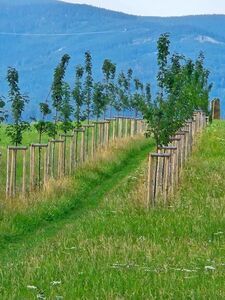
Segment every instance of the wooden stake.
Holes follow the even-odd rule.
[[[49,149],[49,145],[46,149],[45,147],[44,158],[44,166],[43,170],[44,169],[43,184],[44,188],[46,188],[48,180],[48,160],[49,154],[48,156]]]
[[[22,194],[24,198],[26,194],[26,150],[23,150],[23,172],[22,187]]]
[[[170,156],[168,157],[166,157],[163,159],[165,163],[164,162],[163,178],[163,193],[164,205],[166,205],[168,201],[168,190],[169,186],[168,181],[169,163],[169,160]]]
[[[10,180],[10,197],[14,197],[15,195],[15,153],[12,149],[11,151],[11,165]]]
[[[155,203],[153,195],[153,183],[154,185],[153,180],[153,160],[151,154],[149,154],[148,167],[148,179],[147,184],[148,182],[147,189],[147,208],[151,207],[150,206],[150,202],[152,205],[153,206],[155,206]]]
[[[85,131],[84,129],[81,133],[81,154],[80,152],[81,158],[81,163],[84,163],[85,161]]]
[[[10,177],[11,163],[11,159],[10,155],[11,153],[8,147],[7,150],[7,164],[6,179],[6,198],[9,198],[10,196]]]

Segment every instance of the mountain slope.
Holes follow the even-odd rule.
[[[96,80],[101,76],[101,65],[104,58],[110,58],[117,63],[119,69],[131,66],[141,79],[153,81],[156,70],[156,42],[159,35],[163,32],[170,32],[173,50],[184,53],[188,56],[194,57],[203,49],[207,58],[207,64],[211,71],[214,84],[214,96],[222,97],[225,91],[224,87],[225,39],[225,33],[223,29],[225,25],[225,16],[202,16],[174,18],[140,17],[114,12],[85,5],[70,4],[53,0],[21,0],[10,2],[4,1],[0,3],[0,94],[8,92],[5,77],[8,66],[14,66],[20,71],[22,87],[24,91],[29,93],[31,101],[27,115],[36,115],[37,102],[44,100],[49,92],[54,68],[64,53],[68,53],[73,57],[68,71],[68,79],[72,85],[75,65],[83,63],[83,55],[86,50],[90,50],[93,55]]]

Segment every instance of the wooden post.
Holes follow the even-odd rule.
[[[65,142],[64,140],[60,140],[62,141],[57,144],[59,144],[58,147],[58,177],[61,178],[65,175],[64,169],[65,171],[64,164],[64,156]]]
[[[55,176],[54,168],[57,167],[57,177],[61,178],[64,174],[64,167],[63,169],[64,161],[64,145],[65,141],[61,139],[57,139],[59,140],[52,140],[49,142],[50,146],[49,147],[49,151],[48,156],[50,156],[49,160],[51,161],[51,177],[54,178]],[[56,163],[56,167],[54,163],[55,161],[55,156],[54,158],[55,150],[54,152],[55,146],[56,145],[58,145],[58,157]]]
[[[131,137],[134,137],[135,133],[135,120],[133,119],[131,119]]]
[[[213,100],[212,103],[212,119],[215,120],[219,120],[221,118],[221,114],[220,110],[221,112],[220,105],[220,99],[217,98]]]
[[[187,159],[188,143],[188,138],[189,130],[183,130],[177,134],[179,135],[183,135],[182,153],[183,163],[184,166],[184,162],[185,163]]]
[[[188,148],[189,148],[188,152],[191,153],[192,151],[192,146],[193,132],[193,123],[190,119],[190,121],[187,121],[186,124],[188,125],[189,129],[189,134],[188,141],[189,145]]]
[[[148,179],[147,196],[147,206],[150,207],[150,203],[153,208],[156,204],[155,190],[156,186],[156,175],[157,169],[156,160],[152,154],[149,154],[148,171]]]
[[[98,125],[98,149],[101,149],[102,145],[102,125],[100,122]]]
[[[35,183],[37,180],[37,176],[38,176],[38,184],[39,189],[41,188],[41,184],[45,183],[47,175],[48,175],[48,165],[47,152],[48,144],[31,144],[30,147],[30,191],[36,190],[35,189]],[[38,175],[35,173],[36,159],[36,153],[35,149],[38,149],[38,153],[40,153],[40,150],[45,149],[44,156],[44,161],[38,160]],[[41,173],[43,174],[43,183],[41,180]],[[42,165],[44,170],[41,172],[42,168]]]
[[[86,153],[85,148],[85,130],[84,128],[81,132],[81,150],[80,155],[81,159],[81,163],[84,163],[85,161],[85,151]]]
[[[12,149],[11,158],[11,167],[10,182],[10,196],[13,197],[15,196],[15,163],[16,165],[15,157],[15,153]]]
[[[52,167],[51,163],[51,159],[52,147],[52,143],[50,142],[48,142],[48,146],[47,157],[47,168],[46,173],[47,171],[47,177],[49,178],[51,175],[51,165]]]
[[[74,165],[75,148],[75,134],[73,134],[71,139],[70,146],[70,151],[69,166],[69,174],[71,175],[73,173]]]
[[[150,154],[151,158],[149,160],[148,181],[148,203],[150,203],[151,202],[154,207],[161,196],[162,196],[164,200],[164,204],[167,200],[168,194],[168,175],[169,159],[171,155],[167,153],[154,153]],[[153,162],[153,158],[156,162],[154,165]],[[154,181],[154,184],[152,184],[152,181]],[[164,161],[165,159],[165,163],[164,165]]]
[[[69,174],[71,174],[72,170],[72,163],[73,151],[74,143],[73,145],[74,134],[61,134],[60,137],[63,141],[64,139],[63,159],[63,171],[64,175]],[[67,159],[67,142],[68,138],[70,140],[69,153],[69,159]]]
[[[194,116],[193,115],[192,128],[192,146],[195,138],[196,132],[196,121]]]
[[[54,141],[51,141],[51,151],[50,155],[51,157],[50,159],[51,163],[50,161],[51,169],[51,177],[54,178],[55,161],[54,157],[55,153],[55,146]]]
[[[48,179],[49,172],[48,174],[48,156],[49,147],[48,143],[46,149],[45,147],[44,160],[44,166],[43,170],[44,168],[43,184],[44,188],[46,188],[49,177]]]
[[[121,138],[123,137],[123,120],[120,116],[118,119],[118,137]]]
[[[30,149],[30,191],[33,191],[34,190],[35,182],[34,168],[35,164],[35,149],[31,144]]]
[[[23,152],[23,173],[22,177],[23,175],[22,182],[22,194],[24,198],[26,194],[26,150],[22,150]]]
[[[180,137],[181,138],[180,147],[180,152],[179,150],[180,157],[179,166],[180,170],[182,170],[184,165],[185,155],[184,151],[185,139],[185,133],[183,132],[177,132],[176,136]]]
[[[179,182],[180,168],[180,148],[181,138],[179,137],[173,137],[175,138],[171,138],[170,142],[171,141],[174,147],[175,146],[177,148],[176,155],[174,160],[174,164],[175,176],[174,175],[175,182],[175,186],[177,186]]]
[[[76,128],[78,129],[74,129],[74,138],[75,148],[74,152],[75,152],[74,164],[74,168],[75,168],[79,165],[81,156],[79,152],[79,133],[82,133],[84,129],[82,128]],[[81,150],[81,142],[80,144],[80,152]]]
[[[129,120],[127,117],[125,120],[125,136],[127,139],[128,135],[128,124]]]
[[[7,164],[6,179],[6,198],[9,198],[10,196],[10,178],[11,162],[11,153],[9,147],[7,147]]]
[[[137,123],[137,127],[136,134],[141,134],[141,122],[142,120],[141,119],[137,119],[136,122]]]
[[[115,119],[111,122],[113,122],[112,127],[112,140],[115,141],[116,133],[116,119]]]
[[[164,205],[166,205],[168,201],[169,189],[169,185],[168,181],[169,177],[168,175],[169,171],[169,165],[170,153],[169,156],[168,156],[164,158],[165,164],[164,162],[163,178],[163,193]]]
[[[167,196],[174,193],[175,186],[176,168],[176,160],[177,152],[177,148],[178,147],[170,145],[172,146],[168,146],[158,147],[158,151],[161,151],[158,153],[165,154],[170,154],[168,165],[165,164],[165,168],[168,168],[167,173],[169,173],[165,176],[169,177],[165,179],[166,181],[167,182],[163,184],[167,184],[166,189]]]
[[[106,121],[105,124],[105,141],[107,148],[109,145],[110,131],[110,121]]]
[[[152,206],[155,206],[155,201],[153,193],[154,189],[153,174],[153,159],[151,155],[152,154],[149,154],[148,167],[148,172],[147,189],[147,208],[150,208],[150,202]]]
[[[91,155],[92,159],[94,159],[95,153],[95,131],[96,133],[95,129],[95,125],[93,125],[92,128],[92,133],[91,148]]]

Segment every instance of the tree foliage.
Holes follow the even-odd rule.
[[[75,117],[76,126],[77,128],[81,126],[81,121],[84,119],[82,115],[82,106],[84,102],[83,97],[84,99],[84,92],[82,88],[82,80],[84,73],[84,68],[80,65],[76,67],[75,78],[75,84],[74,88],[72,92],[73,99],[75,103],[74,115]]]
[[[16,69],[9,67],[7,75],[7,79],[9,87],[9,102],[11,105],[11,110],[12,124],[8,124],[6,131],[7,135],[8,135],[12,143],[17,146],[18,145],[22,143],[23,133],[23,132],[29,128],[29,124],[26,122],[22,120],[22,112],[23,114],[25,108],[25,104],[28,103],[28,97],[25,95],[21,93],[19,86],[19,77],[18,73]]]
[[[88,51],[86,52],[85,53],[85,69],[84,67],[86,78],[85,77],[84,92],[84,103],[86,106],[86,112],[85,116],[88,122],[89,125],[90,121],[91,113],[91,107],[93,90],[93,86],[92,67],[92,57],[90,52]]]
[[[135,118],[139,116],[144,116],[155,139],[157,145],[167,145],[170,139],[187,119],[191,118],[194,110],[202,110],[209,114],[209,96],[212,86],[209,82],[209,72],[205,67],[205,58],[202,51],[195,61],[175,52],[171,54],[169,34],[164,32],[159,38],[157,44],[158,51],[157,56],[158,70],[156,78],[158,90],[153,97],[150,83],[144,83],[136,76],[131,68],[117,72],[117,66],[109,59],[104,59],[102,67],[103,80],[94,81],[93,76],[92,56],[89,51],[85,52],[85,59],[84,66],[78,65],[75,70],[75,76],[73,89],[65,80],[66,70],[71,57],[67,54],[63,55],[60,62],[54,71],[53,82],[51,88],[52,104],[50,105],[46,102],[40,104],[41,119],[35,123],[35,127],[39,134],[40,143],[45,132],[49,137],[55,138],[59,129],[65,133],[69,132],[75,127],[79,128],[86,119],[88,124],[93,116],[98,120],[102,117],[106,118],[108,113],[111,118],[113,109],[118,114],[133,113]],[[15,145],[20,144],[22,140],[22,133],[29,125],[22,120],[22,114],[25,108],[28,98],[20,92],[18,71],[9,67],[7,78],[9,85],[9,101],[11,105],[13,123],[7,126],[7,133]],[[0,98],[0,122],[4,121],[6,117],[5,103],[4,98]],[[54,123],[47,120],[54,119]],[[87,132],[87,144],[88,142],[88,130]]]
[[[194,61],[176,53],[171,56],[169,47],[170,43],[168,34],[164,34],[160,36],[158,43],[158,67],[159,69],[157,78],[158,84],[158,92],[156,97],[153,102],[148,94],[149,87],[147,87],[146,93],[148,105],[143,107],[142,111],[149,124],[149,126],[155,138],[157,145],[166,145],[170,141],[170,137],[174,135],[179,128],[181,128],[186,120],[192,118],[193,112],[196,110],[202,110],[208,113],[209,111],[209,95],[212,85],[208,83],[209,75],[209,71],[204,66],[204,57],[203,53],[200,53],[198,58]]]

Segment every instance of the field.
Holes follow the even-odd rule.
[[[224,179],[225,167],[223,163],[225,156],[225,122],[216,122],[207,129],[200,139],[192,156],[184,170],[180,189],[168,208],[158,207],[147,211],[145,207],[145,178],[147,153],[155,148],[152,141],[139,138],[127,143],[113,148],[97,162],[93,162],[83,168],[72,178],[66,181],[66,188],[52,191],[44,201],[13,211],[3,211],[1,217],[0,278],[0,291],[1,299],[149,299],[225,299],[224,282],[225,263],[224,232],[225,190]]]

